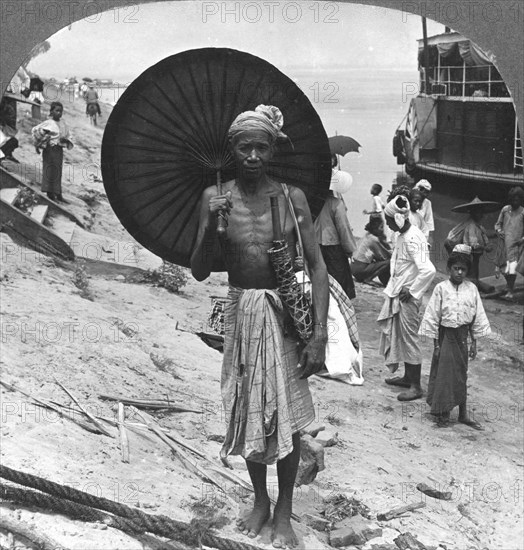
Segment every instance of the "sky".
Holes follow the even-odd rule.
[[[122,83],[130,82],[150,66],[167,56],[189,49],[207,47],[228,47],[245,51],[263,58],[283,70],[290,67],[308,67],[319,71],[337,68],[416,69],[417,41],[422,35],[421,19],[416,16],[384,8],[332,2],[303,1],[299,2],[251,1],[207,2],[167,2],[129,6],[99,14],[92,15],[65,28],[48,38],[52,49],[30,62],[28,69],[44,77],[64,78],[69,76],[113,79]],[[443,25],[428,20],[428,35],[444,32]]]

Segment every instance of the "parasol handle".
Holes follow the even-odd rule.
[[[273,233],[273,237],[275,241],[282,241],[283,239],[282,231],[281,227],[280,218],[279,205],[278,196],[270,196],[271,208],[272,219]]]
[[[217,232],[220,238],[221,237],[225,236],[227,227],[227,223],[226,214],[222,212],[217,212]],[[217,172],[217,189],[218,195],[222,195],[222,187],[220,169]]]

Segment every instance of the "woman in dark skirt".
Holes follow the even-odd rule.
[[[64,202],[62,194],[62,180],[63,152],[64,148],[70,149],[74,146],[70,139],[68,127],[61,119],[63,112],[63,105],[59,102],[52,102],[50,108],[50,112],[49,119],[33,128],[32,133],[37,153],[43,150],[42,154],[43,160],[42,191],[47,193],[47,196],[52,200]]]
[[[427,402],[431,408],[431,413],[436,416],[438,426],[444,427],[449,425],[450,412],[455,406],[459,407],[458,421],[475,429],[482,430],[482,426],[467,413],[467,380],[468,358],[475,359],[477,353],[476,344],[477,338],[490,334],[491,330],[476,285],[465,279],[471,266],[471,248],[466,245],[457,245],[449,257],[447,264],[449,279],[436,285],[425,312],[419,333],[434,339],[434,351],[428,387]],[[471,338],[471,345],[468,353],[468,333]]]

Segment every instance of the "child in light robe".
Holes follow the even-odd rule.
[[[427,401],[433,415],[437,416],[437,425],[442,428],[449,425],[451,411],[455,406],[459,407],[458,422],[478,430],[484,429],[480,423],[468,415],[467,407],[467,381],[468,357],[473,360],[477,354],[476,340],[491,333],[490,325],[484,310],[478,290],[474,283],[465,279],[471,266],[471,247],[460,243],[453,250],[448,260],[447,267],[449,275],[449,280],[437,284],[429,301],[418,334],[434,339],[434,351],[428,386]],[[471,339],[470,349],[468,353],[468,333]]]

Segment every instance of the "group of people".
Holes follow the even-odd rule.
[[[357,246],[347,219],[346,207],[340,195],[351,181],[343,177],[333,161],[333,177],[330,193],[317,219],[314,223],[304,193],[297,188],[284,186],[268,177],[266,170],[279,140],[284,138],[282,113],[276,107],[260,105],[255,111],[242,112],[229,128],[229,142],[237,167],[237,177],[223,185],[223,193],[217,196],[215,188],[207,188],[202,195],[197,243],[191,258],[192,275],[201,282],[211,274],[213,254],[208,251],[240,250],[253,242],[265,253],[252,257],[229,255],[226,267],[230,286],[225,315],[225,340],[221,383],[227,430],[221,455],[238,454],[245,458],[255,493],[253,509],[236,523],[241,531],[254,539],[270,516],[271,504],[266,485],[267,464],[277,463],[279,494],[273,516],[273,547],[295,547],[298,541],[290,523],[293,487],[300,457],[300,431],[314,419],[314,412],[307,379],[323,369],[328,341],[327,324],[331,278],[338,280],[348,297],[355,297],[352,275],[365,281],[377,276],[385,286],[385,300],[377,320],[380,331],[380,351],[392,373],[403,363],[404,375],[386,379],[387,384],[404,388],[397,398],[403,401],[421,399],[422,336],[432,338],[434,345],[427,399],[439,427],[448,426],[452,408],[459,407],[458,421],[477,430],[483,427],[468,414],[466,390],[468,359],[476,356],[476,339],[491,333],[477,286],[465,278],[473,263],[472,248],[462,243],[452,249],[447,264],[449,279],[436,285],[421,320],[422,298],[431,286],[436,271],[429,254],[433,219],[429,198],[430,182],[418,182],[413,193],[402,188],[391,193],[387,203],[371,213],[365,236]],[[299,240],[311,281],[313,336],[305,342],[298,338],[278,287],[276,274],[269,258],[273,232],[268,197],[280,197],[279,209],[283,236],[286,240],[293,260]],[[218,236],[217,227],[219,216],[229,219],[226,236]],[[373,188],[374,204],[379,204],[381,188]]]
[[[514,299],[513,294],[517,273],[524,274],[524,189],[520,187],[512,187],[508,193],[508,204],[503,207],[494,226],[498,239],[496,246],[490,243],[486,229],[482,224],[483,217],[487,209],[492,210],[499,207],[498,203],[483,201],[476,197],[469,203],[455,207],[454,211],[468,214],[468,218],[450,231],[444,245],[449,252],[455,245],[460,243],[468,245],[472,250],[472,265],[469,276],[481,291],[486,289],[479,279],[479,267],[481,257],[487,253],[493,253],[492,261],[495,265],[495,271],[497,278],[502,268],[507,285],[506,299]]]

